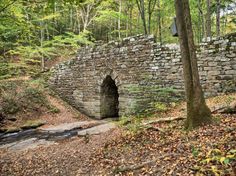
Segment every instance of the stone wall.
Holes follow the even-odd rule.
[[[50,79],[50,86],[65,100],[85,114],[92,117],[101,118],[101,88],[104,80],[109,76],[114,80],[118,89],[119,99],[118,107],[120,116],[125,114],[134,113],[142,109],[147,108],[150,102],[160,100],[160,92],[171,88],[180,92],[184,90],[181,61],[180,50],[177,45],[169,45],[161,46],[156,43],[153,36],[146,36],[141,35],[133,37],[126,38],[119,42],[114,41],[103,45],[95,44],[94,46],[82,48],[78,51],[77,57],[69,61],[59,64],[52,69],[52,76]],[[200,76],[204,91],[206,96],[216,95],[227,92],[236,92],[236,34],[232,34],[206,43],[202,43],[197,49],[198,60]]]

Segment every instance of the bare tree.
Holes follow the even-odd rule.
[[[101,2],[101,0],[98,1],[94,0],[88,0],[90,1],[86,1],[82,3],[79,3],[80,11],[80,15],[82,22],[83,26],[83,30],[86,30],[87,28],[91,23],[97,15],[97,8],[96,8]]]
[[[195,49],[191,20],[189,4],[189,0],[175,0],[175,5],[177,21],[177,25],[178,31],[181,50],[183,69],[184,78],[185,90],[187,105],[187,113],[186,128],[189,129],[212,122],[210,109],[206,105],[202,89],[200,82],[197,63],[197,59]]]

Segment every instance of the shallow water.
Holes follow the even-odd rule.
[[[4,134],[0,134],[0,145],[3,145],[19,141],[25,140],[31,138],[44,139],[48,141],[56,141],[76,136],[78,131],[82,130],[82,128],[80,126],[79,128],[75,128],[70,130],[68,130],[61,132],[51,132],[35,129],[31,129],[13,133]]]

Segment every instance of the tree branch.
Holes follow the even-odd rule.
[[[144,122],[143,125],[147,125],[155,123],[164,122],[168,122],[176,120],[179,120],[186,119],[186,117],[178,116],[180,117],[174,117],[162,118],[155,120]]]

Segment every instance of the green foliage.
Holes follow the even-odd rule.
[[[91,37],[91,33],[88,31],[84,31],[77,35],[76,34],[69,32],[67,32],[63,35],[59,35],[54,37],[52,40],[44,42],[44,46],[50,48],[54,48],[54,52],[58,51],[58,50],[67,48],[73,51],[71,52],[74,54],[80,46],[89,45],[93,44],[91,40],[95,40]]]
[[[9,5],[9,0],[2,0],[0,9],[4,9],[0,13],[1,20],[0,23],[0,50],[14,49],[15,45],[22,46],[40,46],[41,41],[50,41],[53,37],[63,35],[67,33],[73,33],[78,34],[82,31],[89,30],[99,39],[107,40],[107,34],[111,36],[110,39],[118,39],[118,32],[123,33],[122,37],[133,35],[143,32],[142,27],[142,22],[140,19],[138,8],[135,0],[130,0],[124,1],[120,4],[118,0],[108,0],[96,1],[92,0],[80,1],[44,1],[40,2],[20,1],[16,1]],[[159,37],[158,25],[161,23],[162,28],[161,29],[164,43],[169,42],[177,42],[177,39],[171,36],[169,29],[172,19],[175,15],[174,0],[160,0],[159,8],[156,3],[152,16],[151,23],[151,33]],[[194,31],[198,38],[200,27],[198,1],[190,1],[193,26]],[[233,30],[232,25],[233,23],[235,27],[234,19],[230,15],[222,17],[222,28]],[[214,27],[213,19],[215,18],[216,8],[216,2],[212,2],[211,13],[212,11],[212,26]],[[221,0],[221,8],[226,9],[227,5],[233,2],[232,0]],[[146,20],[148,20],[148,1],[144,1]],[[206,14],[206,5],[205,1],[201,1],[200,5],[204,14]],[[156,18],[160,14],[161,19],[160,23]],[[118,21],[120,21],[120,29],[118,29]],[[224,23],[227,17],[227,23]],[[228,30],[221,30],[224,32]]]
[[[1,76],[6,75],[9,73],[8,69],[8,65],[9,66],[7,62],[5,62],[2,60],[0,60],[0,74]]]
[[[34,65],[27,65],[26,63],[20,62],[14,62],[10,60],[5,59],[1,59],[3,60],[0,60],[0,80],[23,75],[30,74],[34,74],[39,71],[38,70]]]
[[[21,60],[25,63],[33,65],[37,64],[40,65],[40,60],[42,57],[51,59],[51,57],[56,55],[55,52],[55,48],[51,47],[47,47],[33,46],[19,46],[14,49],[15,50],[10,50],[8,53],[12,56],[18,56],[23,59]]]
[[[211,163],[225,164],[227,165],[228,164],[234,160],[236,160],[236,150],[231,150],[225,154],[220,151],[222,150],[217,149],[213,149],[209,151],[206,157],[207,158],[201,161],[203,163],[209,164],[207,163],[213,162]]]
[[[221,150],[216,148],[209,151],[206,155],[204,159],[200,159],[199,164],[200,165],[194,167],[197,171],[197,175],[202,175],[200,174],[209,175],[220,175],[227,174],[227,171],[223,169],[224,167],[222,166],[226,165],[230,165],[231,163],[236,161],[236,150],[233,149],[226,152],[222,152]]]
[[[0,4],[0,55],[5,58],[5,63],[0,62],[0,79],[3,79],[19,75],[38,73],[40,64],[44,71],[44,67],[43,62],[58,57],[67,57],[75,54],[76,50],[81,46],[90,44],[95,40],[102,40],[104,41],[115,40],[138,34],[143,33],[143,27],[138,8],[135,0],[118,1],[116,0],[90,0],[76,1],[72,0],[62,1],[63,0],[55,1],[53,0],[36,2],[26,1],[18,1],[2,0]],[[178,42],[177,38],[172,37],[169,28],[175,15],[174,0],[159,0],[160,4],[154,6],[152,17],[150,21],[150,25],[151,29],[150,34],[157,36],[158,41],[162,40],[163,43]],[[194,33],[196,37],[196,41],[200,42],[204,35],[201,28],[203,23],[201,22],[198,1],[190,1],[193,26]],[[234,13],[222,16],[221,19],[221,31],[222,35],[235,31],[236,27],[235,22]],[[216,4],[214,0],[211,7],[212,17],[212,31],[215,36],[215,22]],[[233,2],[232,0],[221,0],[221,8],[226,9],[227,5]],[[206,5],[205,1],[201,1],[200,5],[204,18],[206,13]],[[146,21],[148,21],[148,1],[144,1]],[[234,84],[230,84],[230,88],[226,92],[231,92]],[[160,20],[156,17],[160,16]]]
[[[77,35],[73,33],[69,33],[69,32],[64,35],[56,36],[51,40],[43,42],[43,46],[31,45],[26,46],[20,45],[9,51],[6,53],[12,58],[16,58],[20,58],[19,62],[15,63],[14,59],[12,61],[8,61],[4,60],[5,61],[0,62],[0,79],[3,79],[15,76],[28,74],[34,76],[39,73],[39,67],[41,64],[41,59],[43,58],[48,60],[53,59],[56,57],[62,57],[74,54],[80,46],[91,45],[92,43],[88,38],[92,39],[91,36],[91,32],[85,31]]]
[[[18,45],[14,50],[10,50],[8,53],[13,56],[16,55],[23,59],[24,63],[35,64],[39,64],[42,57],[45,58],[50,59],[59,56],[58,50],[59,51],[66,48],[70,49],[74,52],[77,50],[80,45],[88,45],[93,43],[87,39],[89,37],[91,33],[89,31],[85,31],[78,35],[68,32],[64,35],[60,35],[56,36],[51,40],[47,41],[43,41],[42,46],[33,45],[25,46]]]

